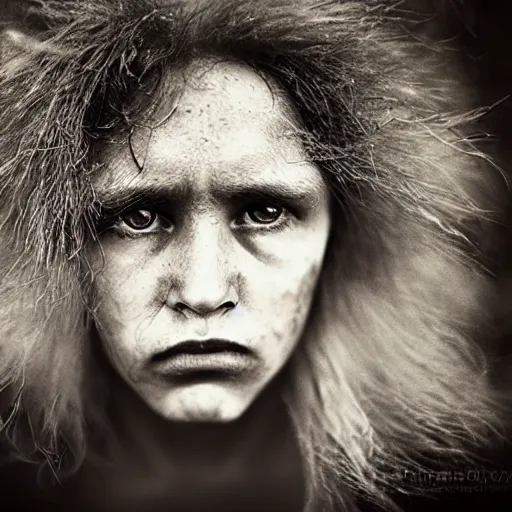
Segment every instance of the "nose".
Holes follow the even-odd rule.
[[[176,285],[170,292],[166,303],[174,310],[186,315],[207,316],[216,313],[222,313],[235,308],[239,300],[236,279],[236,266],[230,257],[231,253],[227,239],[228,235],[224,233],[220,224],[204,218],[204,221],[197,221],[192,229],[182,236],[180,256],[181,260],[174,281]]]

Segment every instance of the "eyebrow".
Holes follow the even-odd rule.
[[[161,204],[169,202],[184,202],[190,194],[189,190],[182,186],[177,186],[170,188],[153,185],[131,185],[124,187],[114,187],[101,191],[97,191],[97,198],[103,210],[112,211],[121,211],[126,210],[143,202],[151,204]]]
[[[109,211],[123,211],[143,203],[147,205],[170,204],[179,207],[190,201],[193,195],[192,185],[188,184],[178,184],[174,186],[134,185],[122,187],[114,187],[104,191],[97,191],[97,197],[102,209]],[[271,182],[246,182],[240,183],[226,182],[212,191],[212,196],[220,201],[233,200],[237,201],[248,200],[255,200],[262,198],[308,203],[317,199],[321,189],[321,183],[316,183],[304,181],[300,181],[293,184],[278,180]]]

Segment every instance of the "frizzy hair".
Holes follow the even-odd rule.
[[[90,297],[94,276],[85,257],[87,244],[94,243],[94,220],[97,203],[90,180],[95,143],[124,128],[138,106],[131,100],[161,72],[206,53],[239,59],[278,82],[291,99],[302,121],[301,136],[310,157],[322,171],[334,199],[333,229],[310,321],[289,366],[290,378],[284,393],[306,466],[310,510],[335,510],[355,492],[386,504],[385,485],[401,486],[390,479],[394,470],[417,466],[440,457],[463,457],[466,447],[483,444],[498,424],[496,400],[489,385],[484,353],[475,341],[485,325],[492,292],[485,254],[496,190],[505,186],[499,173],[464,134],[464,125],[476,114],[460,115],[472,106],[465,103],[463,86],[451,53],[430,48],[402,32],[391,8],[395,2],[383,0],[328,1],[298,0],[90,0],[36,0],[22,30],[6,29],[3,33],[0,68],[0,264],[4,270],[0,286],[0,387],[3,391],[3,433],[18,458],[49,464],[55,471],[77,469],[85,456],[88,431],[101,431],[102,406],[93,383],[98,373],[90,344],[94,304]]]

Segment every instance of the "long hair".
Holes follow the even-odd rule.
[[[130,122],[147,107],[133,99],[153,94],[155,78],[179,63],[207,53],[239,59],[278,82],[292,102],[301,120],[301,136],[310,158],[321,170],[333,198],[333,228],[309,323],[290,363],[290,379],[283,393],[303,455],[310,509],[334,510],[355,492],[383,504],[387,485],[406,489],[395,475],[398,470],[417,467],[441,457],[463,457],[467,448],[485,443],[498,424],[496,401],[490,386],[483,348],[477,342],[486,328],[493,293],[486,254],[498,189],[505,187],[502,176],[475,147],[465,125],[481,113],[473,110],[452,51],[427,45],[404,32],[392,9],[394,1],[378,0],[332,1],[304,0],[34,0],[21,30],[5,29],[0,50],[0,264],[3,271],[0,286],[0,385],[3,406],[2,429],[17,458],[48,464],[54,471],[76,469],[85,457],[88,432],[101,431],[104,418],[98,374],[90,340],[94,322],[93,275],[87,260],[87,246],[95,242],[94,223],[98,204],[90,181],[96,144],[117,129],[129,132]]]

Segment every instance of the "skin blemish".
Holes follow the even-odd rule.
[[[311,307],[311,302],[317,282],[320,270],[320,266],[315,263],[303,277],[300,282],[298,289],[289,290],[282,299],[283,303],[289,301],[296,305],[286,324],[278,330],[274,330],[274,334],[278,342],[283,339],[289,336],[296,338],[300,338]]]
[[[293,316],[291,320],[290,329],[293,335],[299,335],[304,325],[308,313],[311,306],[311,302],[318,278],[319,272],[319,266],[314,264],[300,283],[299,290],[295,297],[296,303],[296,308]]]

